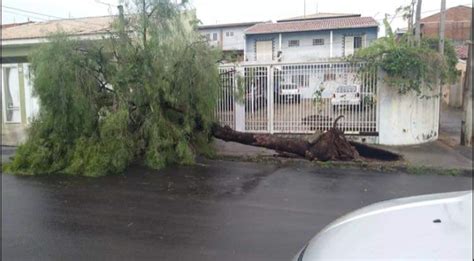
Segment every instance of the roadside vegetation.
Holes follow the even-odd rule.
[[[416,41],[413,32],[413,24],[408,25],[409,30],[403,35],[396,35],[392,30],[387,16],[384,20],[385,32],[385,36],[378,39],[368,47],[360,50],[354,54],[352,58],[356,61],[365,61],[367,66],[363,70],[373,70],[382,69],[386,74],[384,80],[391,86],[397,89],[398,93],[403,94],[414,92],[419,96],[429,98],[423,90],[432,90],[441,84],[450,83],[454,83],[459,74],[456,68],[457,60],[456,54],[453,46],[450,41],[445,41],[444,55],[439,53],[439,40],[426,38]],[[409,12],[402,15],[407,19],[412,22],[410,10],[406,7],[397,9],[395,16],[401,11]]]
[[[33,54],[31,61],[34,74],[35,93],[40,101],[40,113],[31,125],[27,142],[20,146],[11,163],[4,167],[6,171],[18,174],[36,175],[41,174],[65,174],[91,176],[98,176],[121,173],[132,163],[140,163],[157,170],[172,164],[193,164],[196,155],[209,152],[210,133],[213,120],[216,94],[219,83],[219,76],[216,62],[220,55],[210,48],[195,28],[197,21],[194,15],[187,7],[187,0],[176,5],[175,1],[161,0],[136,0],[126,3],[126,13],[117,18],[109,35],[100,41],[81,41],[70,39],[63,35],[56,35]]]

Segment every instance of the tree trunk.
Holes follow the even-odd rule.
[[[229,126],[222,127],[217,125],[214,126],[213,131],[214,136],[225,141],[231,141],[254,146],[263,147],[281,152],[296,154],[309,160],[318,160],[322,161],[335,160],[349,161],[359,158],[359,152],[345,139],[343,132],[336,128],[337,121],[340,117],[335,122],[333,128],[321,135],[314,142],[310,142],[300,139],[279,137],[279,136],[268,134],[259,134],[245,133],[232,130]]]

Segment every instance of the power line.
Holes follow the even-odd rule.
[[[31,11],[19,8],[8,6],[2,5],[3,8],[9,9],[25,13],[30,14],[38,15],[46,17],[48,17],[61,20],[67,20],[80,23],[98,26],[103,26],[103,24],[97,24],[85,21],[75,19],[60,17],[42,13]],[[36,17],[36,19],[41,19],[39,20],[48,21],[52,19],[47,19]],[[17,15],[21,15],[27,17],[34,17],[30,15],[28,16],[17,13]],[[13,12],[9,10],[3,10],[4,12],[9,11],[10,11],[11,14]]]
[[[48,21],[48,19],[43,18],[30,15],[23,14],[8,10],[3,10],[3,12],[15,15],[19,15],[24,17],[37,19],[43,21]]]
[[[42,16],[49,17],[57,19],[63,19],[65,18],[50,15],[36,12],[31,11],[18,8],[14,7],[6,6],[7,5],[2,5],[3,8],[11,9],[14,10],[27,13],[38,15]]]

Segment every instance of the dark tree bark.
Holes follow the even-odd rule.
[[[238,132],[233,130],[227,126],[223,127],[216,125],[213,129],[214,136],[225,141],[232,141],[244,144],[272,149],[281,152],[296,154],[309,160],[318,160],[322,161],[335,160],[349,161],[359,158],[359,154],[355,148],[348,142],[344,136],[343,132],[336,128],[337,121],[342,117],[340,117],[335,120],[333,128],[319,136],[314,142],[310,142],[300,139],[279,137],[279,136],[267,134],[257,134]]]
[[[311,160],[327,161],[332,160],[349,161],[357,159],[361,157],[380,160],[394,161],[402,159],[400,155],[364,144],[359,143],[347,140],[342,131],[337,128],[337,121],[343,116],[339,116],[334,122],[332,128],[318,137],[315,141],[309,142],[305,140],[294,138],[286,138],[268,134],[257,134],[234,131],[228,126],[223,127],[218,125],[214,125],[213,132],[214,136],[225,141],[231,141],[254,146],[262,147],[274,150],[285,155],[292,154]]]

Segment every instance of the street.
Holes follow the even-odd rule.
[[[402,173],[382,173],[373,171],[329,168],[322,169],[306,166],[280,166],[272,164],[217,161],[205,161],[197,166],[169,168],[161,171],[153,171],[139,167],[132,167],[125,175],[100,178],[58,177],[22,177],[2,174],[2,260],[273,260],[289,260],[307,241],[332,220],[353,210],[379,201],[407,196],[472,189],[472,179],[468,177],[421,175],[410,175]]]

